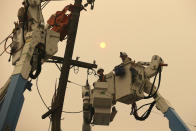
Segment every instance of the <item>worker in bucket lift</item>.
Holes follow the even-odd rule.
[[[99,76],[99,81],[102,82],[106,82],[105,77],[106,76],[102,73],[104,73],[104,69],[100,68],[101,69],[98,69],[97,73]]]

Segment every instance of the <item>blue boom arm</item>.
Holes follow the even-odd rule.
[[[166,113],[164,113],[164,115],[169,121],[169,127],[171,130],[172,131],[190,131],[190,130],[183,121],[180,117],[176,112],[174,109],[170,108],[169,107]]]
[[[26,89],[30,89],[32,85],[29,81],[25,80],[21,75],[22,74],[16,74],[18,75],[13,75],[11,78],[11,80],[8,86],[7,92],[5,96],[0,105],[0,131],[7,131],[7,130],[11,131],[15,131],[15,130],[20,113],[21,112],[24,101],[24,98],[23,93],[25,90]]]

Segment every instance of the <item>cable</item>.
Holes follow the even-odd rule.
[[[50,118],[49,128],[48,126],[48,131],[50,131],[51,125],[51,120]]]
[[[161,80],[161,66],[159,66],[157,70],[157,72],[154,78],[151,89],[149,95],[144,97],[143,99],[149,99],[155,96],[159,89]],[[152,96],[152,93],[156,79],[156,78],[159,73],[159,79],[157,88],[154,94]]]
[[[152,103],[153,102],[149,103],[143,105],[136,110],[134,111],[138,111],[144,107],[148,105],[151,105]],[[133,113],[132,111],[130,115],[133,115]]]
[[[6,47],[7,42],[10,37],[11,39],[10,35],[5,41],[4,47],[4,51],[0,54],[1,57],[5,52],[8,54],[12,55],[16,53],[22,49],[23,49],[24,45],[24,43],[19,49],[13,50],[11,47],[11,52],[8,52],[7,50],[12,44],[13,43],[10,44]]]
[[[92,75],[93,74],[96,78],[100,78],[99,77],[94,69],[88,69],[87,71],[87,75]],[[88,70],[93,70],[91,72]]]
[[[41,9],[44,5],[45,7],[45,4],[49,1],[45,1],[41,6]]]
[[[11,46],[12,42],[10,45],[9,44],[7,48],[6,46],[7,42],[10,37],[11,39],[11,35],[7,36],[9,37],[5,37],[7,38],[3,41],[2,41],[1,45],[4,41],[5,42],[4,45],[4,50],[0,55],[1,57],[6,51],[6,53],[11,54],[11,53],[6,50]]]
[[[11,43],[8,47],[4,48],[4,50],[0,55],[1,57],[11,45]]]
[[[33,58],[34,60],[34,55],[37,56],[37,64],[36,62],[37,65],[36,70],[33,70],[33,67],[31,70],[29,74],[29,77],[33,79],[35,79],[40,75],[42,68],[42,58],[44,58],[45,52],[46,51],[42,50],[44,48],[43,45],[39,44],[40,45],[37,45],[36,49],[38,50],[34,50],[34,53],[30,63],[31,63],[32,66],[34,66],[34,62]],[[37,51],[37,54],[35,54],[35,51]],[[33,72],[35,71],[35,73]]]
[[[55,64],[59,70],[60,72],[61,70],[61,69],[56,62]]]
[[[41,6],[42,11],[49,3],[51,0],[49,0],[47,1],[45,1]],[[65,1],[63,0],[52,0],[53,1]]]
[[[48,4],[50,1],[50,0],[47,1],[43,3],[45,4],[41,5],[41,9],[43,10]]]
[[[42,11],[49,3],[50,2],[52,1],[50,0],[47,0],[49,1],[45,1],[41,6]],[[51,0],[53,1],[65,1],[63,0]]]
[[[145,104],[140,107],[137,109],[137,106],[135,102],[132,104],[132,110],[130,114],[130,115],[134,115],[135,119],[138,120],[142,121],[148,118],[156,102],[157,101],[153,101],[152,103]],[[157,72],[154,78],[153,82],[149,95],[143,98],[144,99],[149,99],[155,96],[157,93],[159,89],[161,80],[161,66],[159,66],[157,70]],[[139,116],[137,112],[139,111],[137,110],[139,110],[145,106],[148,106],[146,105],[150,105],[150,106],[142,116]],[[156,78],[159,73],[159,79],[157,88],[154,94],[152,94],[152,93],[156,79]]]
[[[160,87],[160,83],[161,83],[161,73],[162,71],[161,71],[161,66],[158,67],[159,81],[158,81],[158,86],[157,86],[157,89],[153,95],[151,95],[151,98],[154,97],[158,91]],[[150,94],[152,93],[152,91],[151,92]],[[151,90],[153,90],[151,89]]]
[[[8,39],[12,37],[8,37],[5,41],[4,46],[4,50],[7,54],[11,54],[12,51],[10,52],[7,51],[8,47],[12,46],[11,45],[11,44],[7,47],[6,47]]]
[[[12,33],[8,35],[5,39],[0,42],[0,45],[10,37],[13,33],[12,31]]]
[[[69,113],[73,114],[78,113],[82,113],[83,111],[84,110],[80,110],[82,111],[74,112],[62,111],[64,113]]]
[[[150,105],[149,109],[141,116],[139,116],[137,110],[138,112],[137,106],[135,102],[132,104],[132,110],[130,114],[133,114],[136,120],[144,121],[145,120],[148,118],[156,102],[157,101],[153,101]]]
[[[82,87],[84,86],[77,83],[73,82],[69,80],[67,82],[74,84],[78,86]]]
[[[39,90],[38,83],[38,77],[36,80],[36,85],[38,93],[42,101],[42,102],[49,111],[50,109],[49,108],[43,99],[43,98]]]

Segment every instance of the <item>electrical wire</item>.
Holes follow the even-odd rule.
[[[149,116],[156,102],[157,101],[153,101],[150,105],[150,106],[146,112],[142,114],[144,115],[140,116],[138,115],[138,111],[137,106],[135,102],[132,104],[132,110],[130,114],[131,115],[133,115],[134,116],[136,120],[142,121],[146,120]]]
[[[83,85],[73,82],[69,80],[66,82],[71,83],[78,86],[83,87],[85,87]]]
[[[12,53],[7,51],[8,47],[12,46],[11,45],[11,44],[7,47],[6,47],[8,39],[12,37],[8,37],[5,42],[4,45],[4,50],[7,54],[11,54]]]
[[[43,98],[39,90],[38,83],[38,76],[36,80],[36,85],[38,93],[42,101],[42,102],[47,109],[50,110],[50,109],[47,105],[43,99]]]
[[[63,0],[47,0],[49,1],[45,1],[41,6],[42,11],[49,3],[49,2],[54,1],[65,1]]]
[[[40,97],[41,98],[42,102],[49,111],[51,109],[49,108],[43,99],[42,95],[41,94],[39,90],[39,87],[38,87],[38,78],[36,79],[36,87],[37,87],[37,90]],[[80,111],[77,111],[78,112],[62,111],[63,113],[70,113],[70,114],[81,113],[83,112],[83,110]],[[77,84],[78,86],[82,86],[76,83],[70,81],[71,83],[73,83],[73,84]],[[49,124],[49,129],[48,130],[50,130],[50,124]],[[55,85],[57,85],[55,84]],[[51,122],[50,122],[51,123]]]
[[[41,8],[42,10],[49,4],[50,0],[49,0],[45,2],[41,5]]]
[[[137,119],[135,120],[139,120],[142,121],[148,118],[152,110],[152,109],[154,106],[156,102],[157,101],[153,101],[152,103],[145,104],[138,108],[137,107],[136,103],[134,102],[132,105],[132,110],[130,114],[131,115],[135,115],[133,116]],[[149,99],[155,96],[157,93],[159,89],[161,81],[161,66],[159,66],[157,70],[157,72],[154,78],[151,89],[149,95],[143,98],[144,99]],[[150,105],[147,111],[141,116],[139,116],[137,112],[139,111],[137,110],[139,110],[145,106],[148,106],[146,105]],[[157,88],[154,94],[152,94],[152,93],[156,79],[156,78],[159,73],[159,79]]]
[[[48,2],[49,1],[45,1],[41,6],[41,8],[45,6]]]
[[[60,72],[61,70],[61,69],[56,62],[55,64],[59,70]]]
[[[48,130],[49,131],[50,131],[51,127],[51,122],[52,124],[51,120],[50,118],[50,120]]]
[[[151,89],[149,95],[144,97],[143,99],[149,99],[155,96],[158,91],[160,87],[161,79],[161,66],[159,66],[157,70],[157,72],[154,78]],[[154,94],[152,94],[152,93],[156,79],[158,74],[159,74],[159,79],[157,88]]]
[[[82,113],[83,111],[84,110],[80,110],[82,111],[74,112],[62,111],[64,113],[72,113],[70,114]]]
[[[144,107],[148,105],[151,105],[153,102],[149,103],[143,105],[134,111],[138,111]],[[130,115],[133,115],[133,113],[132,111]]]
[[[4,49],[4,50],[0,55],[1,57],[11,45],[11,43],[9,46]]]
[[[1,53],[0,54],[1,57],[5,52],[9,54],[12,54],[6,50],[11,46],[12,43],[6,47],[7,42],[10,37],[11,39],[11,35],[7,36],[9,37],[5,37],[7,38],[3,41],[1,42],[6,42],[4,44],[4,51]],[[1,43],[1,44],[2,44],[3,43]]]
[[[99,78],[99,77],[95,70],[93,69],[88,69],[87,71],[87,75],[94,75],[94,77]],[[92,71],[89,71],[90,70]]]
[[[96,71],[93,70],[93,68],[91,72],[89,72],[89,68],[87,71],[87,82],[88,80],[88,76],[93,74],[97,74],[96,73]],[[83,87],[85,86],[71,81],[69,80],[66,82],[71,83],[78,86]],[[95,73],[94,73],[94,72],[95,72]]]
[[[24,44],[18,49],[13,51],[11,48],[11,52],[8,52],[7,50],[12,44],[13,43],[10,44],[6,47],[7,42],[10,37],[11,39],[10,35],[5,41],[4,47],[4,51],[0,54],[1,57],[5,52],[8,54],[12,55],[16,53],[22,49],[23,49],[24,45]]]
[[[13,33],[12,31],[12,33],[8,35],[5,39],[0,42],[0,45],[10,37]]]

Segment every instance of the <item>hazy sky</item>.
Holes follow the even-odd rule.
[[[182,118],[188,125],[192,131],[196,131],[196,127],[191,127],[188,123],[196,124],[196,82],[195,78],[196,70],[196,14],[196,0],[118,0],[96,0],[95,7],[93,11],[88,10],[87,12],[83,11],[81,15],[74,54],[73,58],[80,55],[80,60],[88,62],[92,62],[96,60],[99,67],[103,67],[106,73],[111,71],[114,67],[120,63],[119,52],[124,51],[133,59],[137,61],[150,61],[152,56],[156,54],[161,56],[165,62],[169,64],[163,71],[160,93],[167,99],[168,99]],[[153,131],[157,130],[162,131],[169,131],[168,121],[155,107],[149,119],[143,122],[137,121],[129,114],[131,110],[130,106],[118,103],[117,106],[118,113],[114,120],[109,127],[101,126],[94,126],[92,131],[117,131],[121,130],[126,131]],[[40,116],[48,110],[43,105],[38,95],[34,80],[33,85],[32,92],[25,91],[25,100],[19,121],[17,126],[16,131],[48,131],[49,119],[42,120]],[[0,30],[0,40],[4,39],[13,29],[14,23],[17,19],[17,11],[21,5],[22,0],[8,0],[0,2],[0,15],[1,19]],[[44,64],[42,72],[39,78],[39,87],[43,97],[49,107],[54,90],[55,81],[59,78],[59,72],[54,64]],[[79,111],[82,109],[81,88],[72,84],[68,84],[68,88],[66,94],[64,106],[64,111]],[[62,131],[81,131],[82,123],[82,114],[62,114]],[[8,63],[9,55],[5,54],[0,58],[0,87],[3,85],[11,74],[13,69],[11,63]],[[52,2],[43,10],[45,21],[55,12],[62,9],[65,5],[69,4],[71,0],[62,2]],[[76,76],[71,69],[69,80],[73,81],[80,84],[85,84],[86,78],[86,69],[80,69],[80,71]],[[61,42],[59,46],[58,56],[63,56],[66,42]],[[98,44],[102,42],[106,42],[108,47],[101,49]],[[89,82],[92,83],[96,80],[92,75]],[[1,44],[0,51],[4,50]]]

